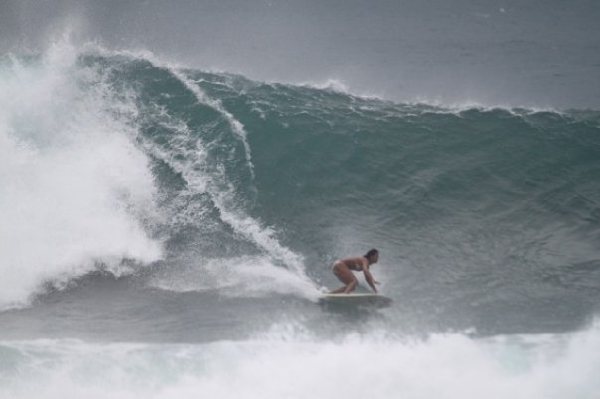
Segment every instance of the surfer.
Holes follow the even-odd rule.
[[[331,292],[332,294],[343,293],[350,293],[356,288],[358,281],[352,272],[353,271],[362,271],[368,284],[369,284],[375,293],[377,293],[377,289],[375,285],[379,283],[373,277],[369,269],[371,265],[377,263],[378,259],[378,250],[374,249],[370,249],[364,256],[341,259],[334,262],[332,271],[339,280],[345,284],[345,286]]]

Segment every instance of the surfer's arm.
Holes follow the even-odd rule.
[[[367,282],[371,287],[375,293],[377,293],[377,289],[375,285],[375,284],[379,284],[378,283],[373,277],[368,267],[364,267],[364,275]]]

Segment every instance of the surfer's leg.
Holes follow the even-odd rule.
[[[345,264],[336,262],[333,267],[333,273],[345,286],[330,292],[334,294],[339,293],[348,293],[353,291],[356,287],[358,283],[357,279],[352,272]]]
[[[358,282],[355,277],[354,280],[349,284],[345,287],[344,293],[349,293],[355,290],[355,289],[358,284]]]
[[[344,286],[342,287],[332,291],[330,291],[330,294],[336,294],[343,293],[345,291],[346,287],[347,286]]]

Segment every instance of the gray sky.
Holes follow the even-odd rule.
[[[195,67],[240,73],[255,79],[296,83],[307,82],[321,83],[336,78],[358,94],[372,94],[399,101],[436,101],[450,105],[472,102],[489,105],[600,109],[600,2],[589,0],[561,1],[506,0],[412,0],[406,1],[368,0],[207,0],[201,1],[117,0],[0,0],[0,49],[5,52],[44,48],[59,33],[70,27],[75,41],[95,40],[108,47],[124,49],[147,49],[166,59]]]

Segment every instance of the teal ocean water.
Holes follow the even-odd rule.
[[[585,109],[521,109],[400,103],[353,95],[338,88],[253,81],[242,76],[172,66],[151,56],[57,45],[42,55],[4,57],[0,62],[0,345],[0,397],[96,398],[281,397],[298,398],[331,396],[433,398],[592,398],[598,390],[600,277],[600,111]],[[326,309],[316,302],[322,291],[339,287],[329,268],[336,258],[360,255],[374,247],[380,250],[380,261],[371,270],[394,305],[385,309]],[[360,276],[360,291],[369,289]]]

